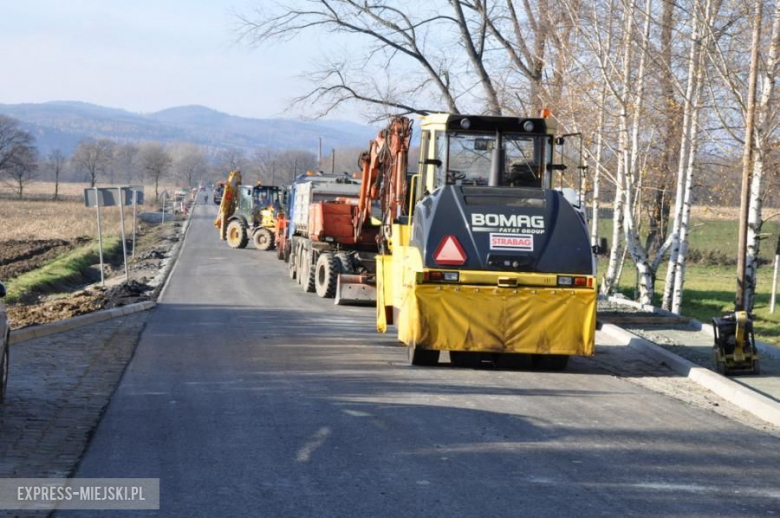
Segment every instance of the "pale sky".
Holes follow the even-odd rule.
[[[232,114],[251,117],[294,117],[297,113],[284,111],[292,97],[305,92],[307,87],[298,76],[308,68],[326,43],[301,39],[266,49],[251,49],[234,42],[235,11],[247,12],[265,0],[0,0],[0,54],[2,61],[0,80],[0,103],[44,102],[54,100],[75,100],[140,112],[151,112],[178,105],[199,104]],[[359,120],[354,114],[340,111],[335,118]]]

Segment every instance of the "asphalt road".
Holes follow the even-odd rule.
[[[196,516],[491,516],[645,516],[656,515],[719,516],[780,514],[780,439],[614,376],[586,358],[573,361],[565,373],[518,372],[408,367],[392,336],[373,332],[373,309],[338,307],[303,291],[287,278],[285,266],[270,252],[228,249],[211,225],[216,206],[197,206],[183,251],[163,299],[151,316],[136,352],[82,462],[77,477],[160,477],[162,514]]]

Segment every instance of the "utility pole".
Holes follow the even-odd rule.
[[[322,137],[318,137],[318,169],[322,170]]]
[[[756,92],[758,69],[758,50],[760,42],[763,4],[761,0],[756,0],[754,5],[753,32],[750,70],[748,84],[748,94],[743,161],[741,196],[737,266],[737,286],[735,302],[735,311],[742,311],[746,310],[745,306],[747,237],[750,196],[750,183],[752,166],[754,131],[754,122],[756,99]]]
[[[331,169],[331,173],[334,174],[335,172],[335,148],[333,148],[332,151]]]

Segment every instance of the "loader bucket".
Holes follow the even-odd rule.
[[[376,298],[376,288],[375,283],[371,281],[368,275],[352,274],[339,274],[337,281],[337,287],[335,297],[335,305],[346,305],[350,304],[359,305],[371,305],[375,304]]]

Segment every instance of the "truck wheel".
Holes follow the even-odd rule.
[[[311,252],[304,250],[303,254],[301,284],[304,292],[309,293],[315,292],[315,281],[314,268],[312,264],[312,256]]]
[[[234,220],[229,223],[227,229],[227,242],[230,248],[237,249],[242,249],[246,247],[248,243],[248,238],[247,229],[240,220]]]
[[[355,273],[355,269],[353,265],[352,258],[349,253],[340,252],[335,255],[340,264],[341,272],[342,273],[350,274]]]
[[[253,241],[257,250],[266,251],[272,248],[274,243],[274,237],[272,233],[266,228],[259,228],[253,235]]]
[[[288,275],[291,280],[295,280],[297,276],[295,259],[294,255],[290,255],[290,256],[287,263],[288,271]]]
[[[407,356],[409,364],[415,366],[433,366],[438,364],[440,351],[423,349],[416,346],[407,346]]]
[[[562,371],[566,369],[568,363],[569,357],[568,355],[532,355],[532,363],[535,370],[550,371]]]
[[[295,266],[296,274],[295,278],[296,282],[300,285],[302,281],[303,274],[303,270],[304,254],[302,248],[298,248],[298,250],[295,256]]]
[[[338,276],[341,271],[339,260],[331,253],[321,253],[317,261],[315,269],[315,289],[318,296],[322,298],[333,298],[336,292]]]

